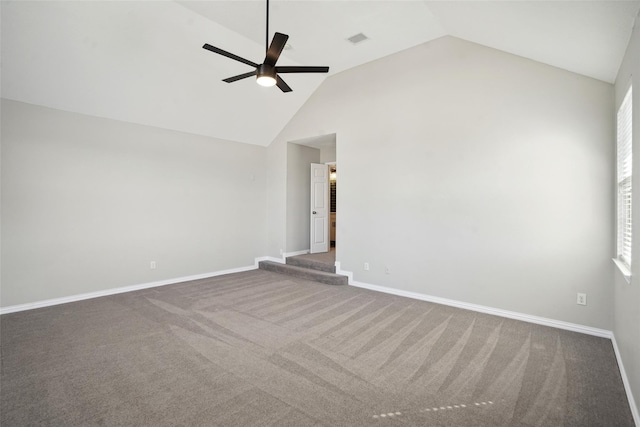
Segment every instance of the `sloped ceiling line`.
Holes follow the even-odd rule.
[[[295,91],[285,94],[274,88],[260,88],[250,78],[232,85],[221,82],[223,78],[248,71],[244,65],[218,57],[200,48],[206,42],[253,60],[264,57],[264,1],[118,1],[71,2],[54,0],[45,2],[2,2],[2,97],[58,109],[264,146],[271,142],[327,76],[318,74],[292,75],[288,81]],[[614,81],[640,7],[640,1],[428,1],[272,0],[269,29],[287,34],[293,49],[284,51],[280,65],[330,65],[331,75],[447,35],[461,38],[611,83]],[[370,39],[355,46],[346,39],[362,31]]]

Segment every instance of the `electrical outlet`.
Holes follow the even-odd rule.
[[[365,262],[364,265],[363,269],[366,271],[369,271],[370,267],[368,262]]]
[[[391,274],[390,268],[387,266],[385,268],[385,274]]]
[[[150,269],[156,269],[156,265],[157,266],[155,261],[151,261],[150,264]]]
[[[577,293],[577,304],[580,305],[587,305],[587,294],[585,293]]]

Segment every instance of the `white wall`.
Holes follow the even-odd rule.
[[[266,148],[77,114],[2,99],[2,285],[0,298],[2,307],[252,265],[255,257],[265,254],[266,224]],[[150,270],[151,260],[157,261],[157,269]]]
[[[270,171],[280,162],[282,147],[288,141],[336,132],[340,174],[338,239],[337,257],[343,269],[354,271],[354,280],[606,329],[612,326],[611,264],[613,207],[613,85],[451,37],[445,37],[333,76],[320,87],[269,148]],[[278,246],[287,230],[278,216],[269,217],[270,249]],[[268,199],[284,205],[285,180],[269,181]],[[588,293],[589,306],[576,306],[576,292]],[[370,262],[371,271],[363,271],[363,262]],[[392,274],[383,273],[386,265]]]
[[[320,163],[327,163],[336,162],[337,160],[336,151],[337,153],[337,147],[336,134],[326,135],[325,143],[321,145],[320,149],[321,153],[321,158]]]
[[[247,81],[230,85],[220,80],[252,69],[237,62],[200,48],[206,42],[253,60],[261,59],[265,53],[261,29],[255,34],[261,36],[255,41],[220,23],[234,16],[250,15],[262,29],[264,21],[264,2],[204,1],[189,2],[167,1],[0,1],[2,37],[2,68],[1,91],[3,97],[57,109],[229,140],[248,142],[263,146],[268,144],[325,78],[321,73],[308,74],[298,80],[293,76],[286,80],[295,89],[284,97],[280,90],[259,90]],[[291,56],[285,53],[290,65],[307,65],[294,62],[301,50]],[[49,47],[41,49],[44,39]]]
[[[633,208],[634,239],[632,245],[632,252],[634,259],[632,263],[632,283],[627,283],[618,269],[614,268],[614,320],[613,329],[626,373],[632,389],[636,406],[640,409],[640,238],[640,209]],[[615,111],[617,112],[630,84],[633,84],[633,168],[634,172],[633,189],[640,189],[640,20],[636,19],[636,24],[615,84],[615,92],[616,96]]]
[[[296,252],[310,249],[310,190],[311,182],[310,163],[320,163],[321,150],[293,143],[287,143],[287,237],[286,252]]]
[[[287,187],[286,183],[287,171],[287,148],[288,144],[286,140],[281,140],[278,144],[272,143],[267,150],[267,254],[278,257],[285,251],[286,245],[286,241]]]

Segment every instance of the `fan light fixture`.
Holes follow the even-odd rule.
[[[270,87],[276,85],[277,81],[276,77],[276,73],[274,67],[267,64],[262,64],[258,67],[257,74],[257,83],[262,86],[266,87]]]
[[[275,85],[277,80],[272,77],[267,75],[262,75],[264,76],[258,76],[257,79],[257,83],[262,86],[265,87],[270,87]]]
[[[205,43],[202,48],[250,66],[255,70],[222,80],[225,82],[230,83],[251,77],[256,76],[257,83],[262,86],[268,87],[277,85],[282,92],[291,92],[292,90],[279,75],[281,73],[327,73],[330,67],[324,66],[275,66],[283,49],[287,47],[288,35],[276,32],[269,46],[269,0],[266,0],[266,51],[265,58],[262,64],[258,64],[246,59],[206,43]]]

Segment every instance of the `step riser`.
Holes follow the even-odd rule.
[[[286,260],[286,264],[300,267],[310,269],[332,273],[335,273],[335,266],[334,266],[316,261],[301,259],[297,257],[287,257]]]
[[[348,285],[348,277],[331,273],[307,269],[295,266],[267,261],[262,261],[258,264],[260,269],[277,273],[288,275],[299,278],[318,282],[330,285]]]

